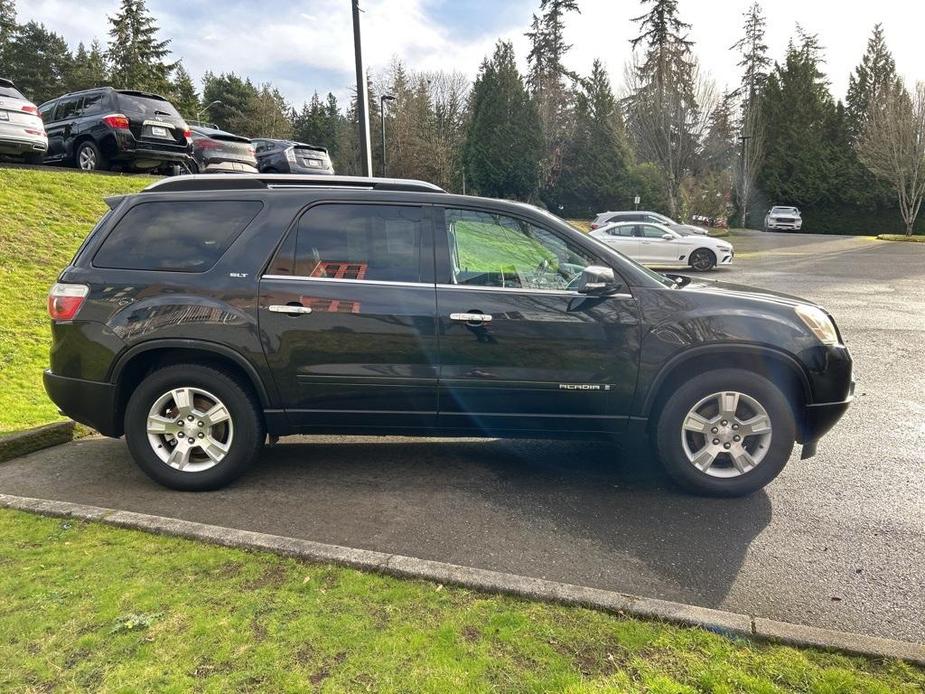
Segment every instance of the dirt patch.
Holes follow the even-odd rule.
[[[340,652],[335,656],[331,662],[327,663],[319,670],[310,676],[310,682],[314,685],[319,685],[330,677],[332,671],[341,663],[346,659],[346,652]]]
[[[480,630],[475,627],[470,625],[463,628],[462,633],[464,640],[471,643],[476,642],[481,638],[481,634]]]
[[[274,563],[268,567],[266,571],[260,576],[245,583],[244,588],[248,590],[252,590],[266,588],[273,588],[278,587],[285,582],[287,575],[286,569],[282,565]]]

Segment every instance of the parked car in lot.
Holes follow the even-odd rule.
[[[27,163],[40,164],[48,145],[48,141],[42,121],[39,117],[37,107],[18,91],[12,81],[0,78],[0,154],[22,157]]]
[[[101,87],[64,95],[40,105],[39,111],[46,128],[49,144],[45,163],[65,163],[84,170],[104,170],[114,166],[130,170],[166,169],[173,166],[189,169],[191,165],[191,134],[181,115],[164,97],[144,92]]]
[[[125,436],[134,460],[150,477],[174,489],[199,490],[219,488],[241,475],[258,457],[267,437],[303,433],[603,439],[648,434],[671,477],[692,491],[720,495],[748,494],[770,482],[784,467],[797,440],[806,458],[848,407],[853,395],[852,360],[829,313],[809,301],[757,289],[654,273],[534,206],[514,202],[452,195],[430,184],[405,180],[335,177],[200,175],[163,179],[137,194],[106,199],[110,207],[51,289],[48,302],[52,333],[51,364],[44,376],[46,391],[65,414],[109,436]]]
[[[287,140],[268,139],[260,138],[252,141],[256,149],[259,172],[265,173],[320,174],[335,174],[327,149],[323,147]]]
[[[802,222],[801,214],[798,208],[789,206],[773,206],[766,215],[764,223],[764,231],[781,230],[788,230],[797,231],[801,230]]]
[[[593,230],[589,235],[641,264],[662,268],[679,268],[690,267],[699,271],[711,270],[718,265],[729,265],[735,256],[732,244],[720,239],[695,235],[683,235],[662,224],[652,223],[617,222]]]
[[[678,223],[666,216],[652,211],[611,211],[598,214],[591,224],[591,230],[616,222],[640,222],[661,224],[683,235],[695,234],[700,235],[708,235],[708,229],[698,226]]]
[[[192,143],[193,173],[258,173],[254,146],[248,138],[229,133],[216,128],[208,128],[200,126],[190,126]]]

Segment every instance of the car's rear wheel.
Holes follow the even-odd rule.
[[[762,488],[776,477],[787,463],[795,442],[796,428],[792,407],[786,396],[772,383],[759,375],[739,369],[720,369],[697,375],[674,391],[662,408],[656,424],[655,441],[658,456],[670,476],[688,491],[715,496],[742,496]]]
[[[689,260],[691,267],[698,271],[708,271],[716,265],[717,259],[715,254],[707,248],[700,248],[691,253]]]
[[[132,394],[127,405],[124,424],[126,439],[134,460],[149,477],[173,490],[195,491],[217,489],[235,480],[256,460],[265,439],[264,426],[258,405],[249,390],[224,371],[196,364],[180,364],[163,367],[145,378]]]
[[[75,163],[78,168],[85,171],[103,170],[107,167],[107,163],[99,147],[91,140],[87,140],[80,143],[75,152]]]

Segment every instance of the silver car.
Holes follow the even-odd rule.
[[[708,235],[708,229],[699,226],[679,223],[659,213],[651,211],[640,211],[611,211],[599,213],[591,224],[592,231],[607,224],[619,222],[637,222],[661,224],[682,235]]]
[[[776,230],[784,230],[801,231],[802,219],[799,208],[788,206],[773,206],[766,215],[764,225],[765,231]]]
[[[0,78],[0,154],[22,156],[27,163],[40,163],[48,147],[48,142],[43,122],[39,116],[37,107],[23,96],[15,87],[12,81]]]

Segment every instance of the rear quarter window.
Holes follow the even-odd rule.
[[[131,208],[117,223],[94,257],[93,265],[102,268],[186,272],[198,273],[210,270],[239,235],[255,218],[264,205],[258,201],[161,201],[140,203]]]

